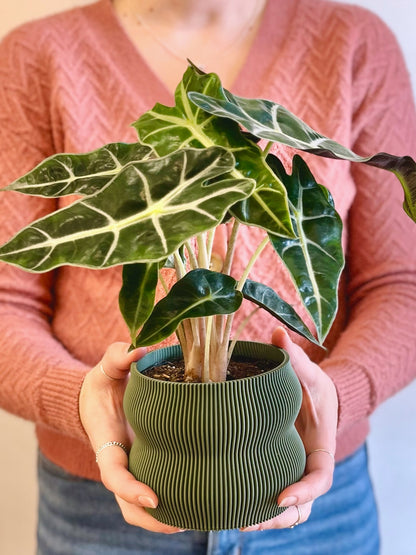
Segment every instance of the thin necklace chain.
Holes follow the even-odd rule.
[[[250,30],[250,23],[256,21],[265,5],[265,2],[253,2],[253,9],[251,12],[244,25],[244,33],[239,32],[229,41],[221,51],[221,55],[234,48],[246,38]],[[179,52],[171,47],[171,46],[160,38],[146,21],[131,9],[130,13],[134,14],[135,19],[155,42],[166,52],[182,63],[191,57]],[[196,62],[197,64],[197,60],[192,60]],[[203,66],[198,66],[202,68],[203,70]]]

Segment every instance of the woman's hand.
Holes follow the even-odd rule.
[[[279,505],[288,509],[275,518],[255,526],[248,527],[243,530],[248,531],[290,527],[306,521],[310,514],[313,501],[331,488],[334,468],[334,459],[331,454],[335,453],[337,423],[338,417],[338,400],[335,387],[331,379],[321,370],[319,366],[311,361],[301,347],[292,342],[289,336],[283,328],[277,328],[273,334],[272,343],[286,350],[289,354],[292,366],[300,381],[303,393],[302,405],[296,423],[296,427],[303,441],[307,456],[305,474],[300,481],[286,488],[279,496],[277,501]]]
[[[80,392],[79,407],[81,421],[95,452],[102,446],[109,442],[118,442],[129,448],[131,444],[129,429],[123,411],[123,397],[127,382],[131,363],[137,360],[146,353],[144,349],[138,349],[128,352],[129,345],[125,343],[115,343],[109,346],[100,363],[96,366],[86,375]],[[158,501],[156,495],[149,487],[142,483],[138,482],[128,470],[128,458],[123,449],[116,445],[112,445],[103,449],[97,456],[102,481],[106,488],[113,492],[120,507],[124,518],[128,523],[154,532],[169,533],[180,532],[178,528],[162,524],[145,511],[144,507],[156,508]]]

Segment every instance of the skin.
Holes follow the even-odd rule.
[[[297,429],[303,441],[307,455],[307,461],[304,477],[298,482],[285,489],[278,497],[278,504],[291,508],[274,519],[246,529],[248,531],[290,527],[298,520],[298,514],[295,504],[299,507],[301,514],[300,523],[305,522],[309,517],[314,500],[328,491],[331,487],[334,468],[334,459],[327,453],[321,451],[312,452],[317,449],[325,449],[331,453],[335,453],[338,412],[338,399],[335,387],[332,381],[321,369],[318,365],[311,361],[302,348],[293,342],[285,330],[279,326],[274,332],[272,338],[273,344],[286,350],[289,354],[292,366],[301,384],[303,392],[303,397],[301,409],[296,424]]]
[[[299,506],[301,515],[300,524],[309,518],[313,501],[331,488],[334,465],[333,458],[323,451],[311,453],[316,449],[326,449],[334,454],[337,422],[338,401],[335,386],[327,375],[312,361],[299,346],[293,343],[283,328],[277,328],[273,334],[272,343],[288,351],[294,369],[301,383],[303,391],[303,401],[296,425],[308,453],[305,475],[301,480],[285,489],[277,499],[278,504],[289,508],[273,520],[244,529],[248,531],[290,527],[298,520],[298,512],[295,505]],[[122,401],[128,378],[130,364],[145,354],[145,349],[136,349],[128,354],[128,343],[116,343],[109,346],[103,358],[86,376],[80,393],[79,406],[81,421],[95,451],[108,440],[121,442],[127,446],[131,445],[131,432],[123,414]],[[176,533],[182,530],[159,523],[145,511],[143,507],[156,507],[158,502],[156,494],[146,485],[137,481],[128,470],[128,457],[120,447],[108,447],[101,452],[98,459],[102,482],[115,496],[125,519],[129,524],[162,533]],[[100,362],[103,367],[108,377],[100,371]]]
[[[222,0],[113,0],[114,10],[123,28],[141,56],[156,76],[170,92],[174,91],[188,65],[187,59],[191,59],[193,63],[205,71],[213,71],[217,73],[225,86],[231,87],[247,57],[259,25],[266,0],[230,0],[226,2]]]
[[[114,379],[109,378],[101,372],[99,363],[85,377],[80,393],[79,402],[79,411],[82,424],[89,438],[94,451],[108,441],[118,441],[127,446],[131,446],[131,432],[124,416],[122,403],[124,392],[127,384],[130,364],[144,355],[146,349],[137,349],[128,353],[129,343],[115,343],[110,345],[101,361],[106,374]],[[157,497],[153,491],[146,485],[136,481],[132,474],[128,470],[128,459],[126,454],[121,448],[113,446],[105,449],[100,453],[98,462],[102,481],[105,487],[114,493],[124,518],[130,524],[156,532],[169,533],[179,532],[179,529],[164,525],[154,519],[145,511],[143,507],[156,507],[158,502]]]

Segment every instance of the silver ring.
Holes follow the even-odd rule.
[[[290,530],[291,529],[295,527],[300,524],[300,521],[302,517],[301,511],[299,506],[297,505],[295,505],[296,510],[297,508],[298,517],[296,521],[293,525],[289,526]]]
[[[98,464],[98,457],[101,452],[108,447],[114,446],[119,447],[128,455],[128,450],[126,446],[122,443],[117,441],[109,441],[100,446],[97,450],[95,454],[96,456],[96,461]]]
[[[104,375],[108,378],[115,381],[122,379],[123,378],[115,378],[106,373],[103,367],[102,361],[99,366],[99,368],[103,375]]]

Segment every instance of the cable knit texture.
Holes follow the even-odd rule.
[[[10,33],[0,45],[0,142],[1,186],[9,183],[52,153],[89,151],[111,141],[135,141],[135,133],[130,124],[157,101],[172,104],[172,96],[146,65],[119,24],[109,0],[102,1],[25,25]],[[327,352],[300,342],[334,380],[340,399],[337,459],[347,456],[366,439],[369,416],[379,403],[407,384],[416,373],[415,327],[416,317],[416,227],[402,211],[403,194],[395,177],[377,169],[305,155],[317,179],[330,187],[345,225],[344,238],[348,263],[341,289],[340,311],[328,342]],[[321,0],[268,1],[258,37],[232,89],[238,95],[272,99],[286,106],[313,127],[364,155],[381,151],[416,156],[416,121],[408,75],[394,36],[377,17],[360,8]],[[35,422],[41,450],[54,462],[78,475],[98,480],[97,468],[78,417],[78,394],[86,371],[99,360],[109,342],[128,339],[127,329],[118,312],[117,298],[122,276],[119,268],[97,271],[65,267],[39,276],[0,264],[0,401],[3,408]],[[71,200],[47,200],[6,192],[1,195],[1,242],[5,241],[22,226]],[[275,287],[283,295],[288,294],[302,312],[293,287],[271,250],[266,250],[251,276]],[[258,314],[245,331],[246,338],[268,342],[276,323],[266,314]],[[234,275],[246,266],[251,248],[258,243],[262,231],[242,230]],[[293,152],[275,148],[289,167]]]

